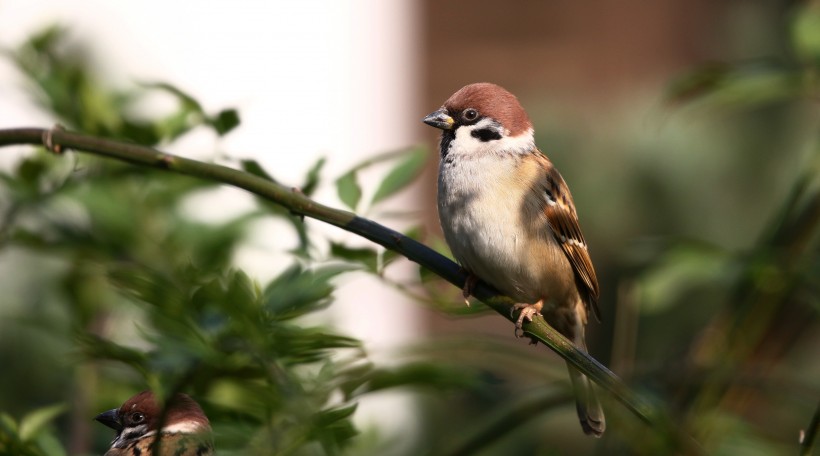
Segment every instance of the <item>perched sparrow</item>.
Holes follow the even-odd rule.
[[[211,428],[208,419],[198,404],[190,397],[181,393],[168,400],[164,409],[151,391],[144,391],[129,399],[118,409],[114,409],[101,413],[95,419],[118,432],[105,456],[206,456],[214,454],[211,438]]]
[[[521,310],[516,327],[520,330],[523,322],[543,313],[546,321],[585,351],[584,329],[590,311],[599,317],[596,301],[599,295],[597,280],[568,187],[552,162],[535,147],[532,123],[516,97],[502,87],[488,83],[477,83],[463,87],[451,96],[441,108],[422,119],[427,124],[442,130],[437,200],[440,220],[446,241],[455,257],[470,276],[464,290],[467,297],[477,277],[520,303],[514,308]],[[585,434],[600,437],[605,429],[605,417],[591,382],[569,364],[570,375],[576,395],[577,411]]]

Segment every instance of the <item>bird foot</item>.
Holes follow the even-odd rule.
[[[470,304],[469,299],[471,297],[475,287],[478,281],[478,277],[472,273],[468,271],[464,270],[468,275],[463,286],[462,291],[465,303],[469,308]]]
[[[515,331],[515,336],[519,338],[523,337],[524,334],[523,329],[523,324],[525,320],[531,322],[535,316],[541,316],[541,310],[543,307],[543,300],[540,300],[533,304],[522,304],[524,303],[515,304],[512,308],[512,314],[516,311],[520,310],[519,316],[516,322]]]

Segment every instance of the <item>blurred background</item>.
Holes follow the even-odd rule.
[[[605,395],[608,431],[602,440],[587,439],[579,429],[563,361],[546,349],[514,338],[511,324],[479,303],[466,308],[457,289],[361,239],[315,221],[300,219],[239,190],[72,153],[58,158],[26,146],[2,148],[0,202],[0,450],[4,454],[102,454],[112,435],[89,419],[143,389],[187,392],[199,399],[212,421],[219,454],[683,454],[795,454],[820,401],[818,224],[820,220],[820,112],[820,4],[816,1],[515,2],[464,1],[140,2],[13,0],[0,3],[0,128],[63,124],[67,129],[154,146],[172,153],[244,169],[297,188],[323,204],[354,211],[423,241],[446,254],[435,213],[436,132],[419,122],[457,89],[471,82],[492,81],[516,94],[534,121],[537,145],[554,161],[570,185],[602,288],[602,321],[587,328],[590,352],[665,416],[649,427]]]

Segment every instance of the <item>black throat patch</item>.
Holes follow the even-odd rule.
[[[455,129],[451,130],[444,130],[442,133],[440,145],[440,150],[441,158],[447,158],[448,153],[452,142],[455,138]]]

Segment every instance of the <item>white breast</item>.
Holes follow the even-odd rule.
[[[546,195],[541,196],[544,173],[537,160],[526,159],[534,149],[531,131],[519,137],[506,137],[492,142],[481,142],[470,136],[470,127],[460,127],[439,167],[438,211],[445,238],[455,258],[467,269],[503,293],[520,302],[532,303],[540,299],[563,301],[570,298],[570,294],[576,293],[572,267],[553,235],[543,210]]]
[[[500,160],[496,157],[485,157],[457,161],[453,163],[442,162],[439,175],[438,205],[441,224],[447,242],[455,258],[467,269],[502,292],[521,302],[533,302],[539,299],[542,277],[536,265],[540,256],[531,251],[533,244],[533,232],[526,232],[528,224],[521,220],[533,211],[524,206],[524,194],[530,187],[506,185],[515,174],[516,158]],[[545,220],[538,244],[543,248],[554,243]]]

